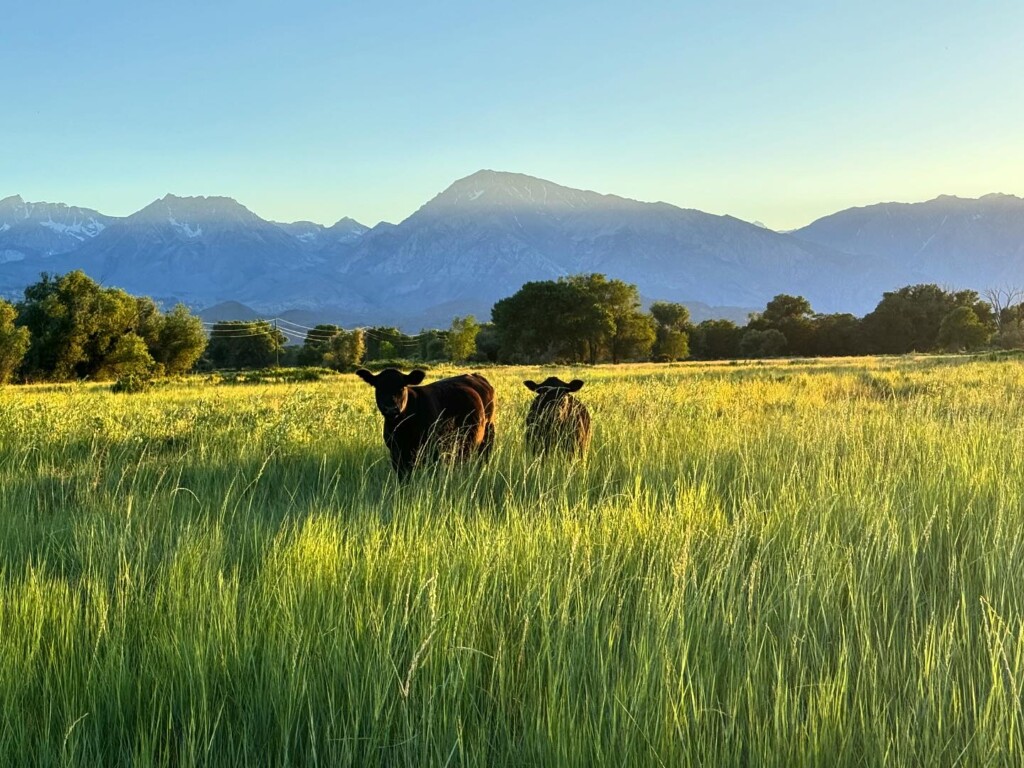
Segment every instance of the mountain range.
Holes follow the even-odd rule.
[[[599,272],[637,284],[646,300],[664,299],[689,303],[696,319],[723,316],[740,319],[778,293],[803,294],[818,311],[869,312],[884,291],[919,281],[979,289],[1024,284],[1024,199],[996,194],[972,200],[946,196],[922,203],[887,203],[837,212],[786,234],[735,218],[566,187],[526,175],[483,170],[455,182],[399,224],[381,223],[371,229],[347,217],[328,227],[308,221],[281,223],[264,220],[231,198],[167,196],[126,217],[110,217],[89,209],[49,203],[28,203],[18,196],[0,199],[0,294],[13,299],[43,271],[57,273],[80,268],[100,282],[168,302],[183,301],[213,320],[239,316],[240,312],[352,324],[387,323],[410,329],[447,325],[452,316],[471,313],[486,319],[495,300],[512,294],[525,282],[581,272]]]

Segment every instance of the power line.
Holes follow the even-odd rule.
[[[232,337],[243,338],[262,335],[275,330],[292,339],[299,339],[319,341],[330,341],[339,333],[346,332],[361,331],[365,338],[381,343],[386,342],[398,347],[410,348],[419,344],[420,340],[429,337],[436,337],[437,330],[425,331],[415,334],[407,334],[397,331],[398,336],[384,332],[381,327],[365,326],[347,329],[337,326],[337,332],[324,328],[312,327],[281,318],[274,317],[249,320],[218,321],[214,322],[201,320],[204,327],[211,335],[225,338]],[[265,326],[267,331],[257,331],[252,326]]]
[[[283,319],[279,319],[281,323],[305,330],[312,331],[320,330],[324,330],[324,329],[306,326],[301,324],[286,320]]]
[[[210,335],[212,338],[246,338],[266,336],[270,334],[262,332],[242,333],[222,333],[214,331]]]

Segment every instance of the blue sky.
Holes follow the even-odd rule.
[[[759,220],[775,228],[792,228],[843,207],[887,200],[922,200],[941,194],[973,196],[996,191],[1024,195],[1024,9],[1020,0],[983,2],[665,2],[331,2],[39,2],[5,6],[0,26],[0,194],[90,206],[113,215],[126,215],[165,193],[231,195],[265,218],[331,222],[347,214],[367,223],[401,219],[454,180],[484,167],[526,173],[568,185]]]

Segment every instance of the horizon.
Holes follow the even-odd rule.
[[[71,3],[13,7],[0,31],[0,67],[9,74],[5,97],[3,186],[26,199],[85,205],[112,216],[126,216],[167,193],[232,196],[267,220],[330,223],[347,216],[369,225],[401,221],[450,183],[476,168],[501,167],[564,185],[757,221],[776,231],[792,230],[836,211],[888,201],[926,201],[944,194],[973,198],[992,193],[1024,195],[1024,147],[1017,134],[1024,108],[1005,88],[1005,74],[1024,70],[1024,52],[1015,37],[1024,24],[1024,6],[1004,0],[978,8],[914,0],[894,6],[877,1],[827,9],[805,0],[777,8],[740,0],[725,7],[654,3],[641,10],[610,2],[479,7],[460,0],[435,9],[402,2],[383,8],[350,9],[316,1],[283,11],[273,3],[180,4],[174,13],[106,0],[82,16]]]

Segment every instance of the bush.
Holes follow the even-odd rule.
[[[301,368],[276,368],[236,371],[216,371],[203,380],[208,384],[221,385],[296,383],[317,382],[329,377],[338,376],[337,372],[327,368],[309,367]]]
[[[405,370],[410,370],[418,368],[422,370],[429,370],[430,366],[422,362],[399,358],[368,361],[362,366],[371,371],[379,371],[388,368],[395,368]]]
[[[146,375],[134,373],[129,373],[117,379],[111,388],[111,392],[127,394],[135,394],[148,392],[152,385],[152,379]]]

